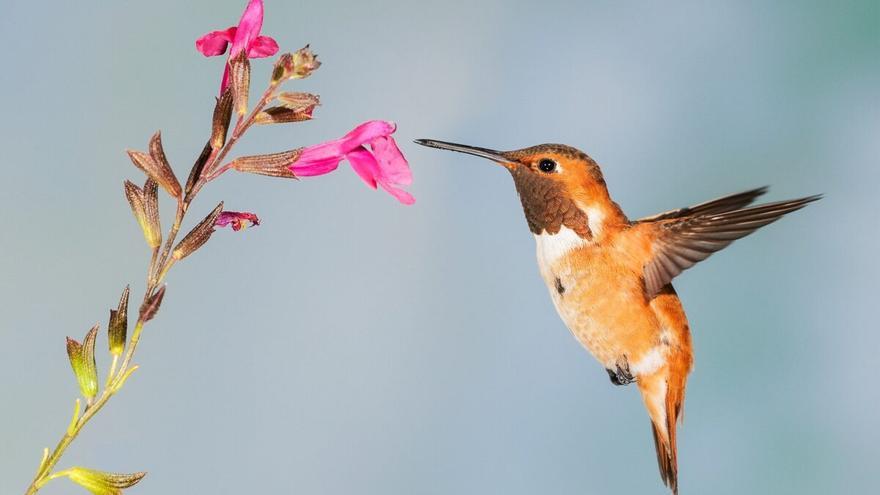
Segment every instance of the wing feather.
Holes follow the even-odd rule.
[[[719,198],[693,206],[668,211],[655,215],[637,220],[637,222],[651,222],[673,218],[722,213],[728,211],[738,210],[744,208],[755,201],[759,197],[767,192],[768,186],[762,187]]]
[[[738,239],[747,235],[789,213],[796,211],[821,198],[819,195],[743,208],[765,192],[767,188],[761,188],[730,196],[688,208],[683,208],[641,220],[637,223],[653,223],[655,230],[652,257],[644,266],[644,276],[647,293],[650,299],[677,275]]]

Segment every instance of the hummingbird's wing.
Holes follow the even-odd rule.
[[[678,274],[738,239],[747,235],[764,226],[776,221],[784,215],[800,209],[821,197],[818,195],[766,204],[743,209],[717,209],[723,207],[709,207],[713,201],[700,206],[702,212],[682,216],[666,217],[647,222],[641,221],[643,229],[647,227],[652,239],[650,257],[644,266],[644,276],[646,291],[649,299],[653,297]],[[715,200],[720,203],[727,198]]]
[[[762,187],[719,198],[696,205],[668,211],[640,219],[635,222],[651,222],[661,220],[690,216],[721,213],[741,209],[752,203],[760,196],[767,192],[768,186]]]

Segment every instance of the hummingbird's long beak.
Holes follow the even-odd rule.
[[[474,155],[494,161],[501,164],[509,164],[513,162],[510,159],[504,156],[502,152],[490,149],[460,144],[435,140],[429,139],[417,139],[413,142],[424,146],[453,151]]]

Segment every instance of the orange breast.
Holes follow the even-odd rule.
[[[611,244],[593,244],[586,242],[566,245],[569,249],[553,249],[562,239],[544,239],[537,235],[538,241],[538,259],[540,270],[559,315],[578,341],[606,368],[613,368],[624,356],[631,365],[641,363],[659,345],[662,328],[654,311],[645,299],[639,275],[628,260],[621,256]],[[655,359],[664,358],[658,354]]]

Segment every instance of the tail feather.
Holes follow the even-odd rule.
[[[665,485],[670,488],[673,494],[678,495],[677,462],[675,450],[667,447],[666,440],[661,436],[653,422],[651,423],[658,464],[661,478]]]
[[[650,375],[639,377],[638,383],[652,422],[652,430],[661,478],[666,486],[668,486],[674,495],[678,495],[678,479],[677,456],[676,429],[681,417],[685,389],[686,373],[676,373],[664,368]]]

